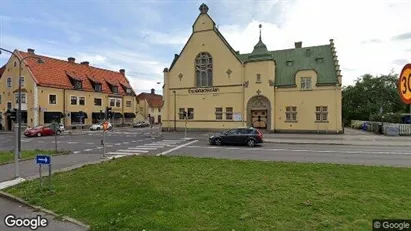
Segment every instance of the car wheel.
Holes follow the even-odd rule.
[[[220,146],[222,144],[222,140],[220,138],[216,138],[214,141],[214,144]]]
[[[249,139],[248,141],[247,139],[247,146],[252,147],[256,146],[255,145],[255,141],[253,139]]]
[[[100,130],[100,128],[98,126],[96,130]]]
[[[56,134],[59,135],[61,134],[61,131],[57,131]]]
[[[37,133],[37,135],[36,133],[37,137],[41,137],[42,136],[41,133]]]

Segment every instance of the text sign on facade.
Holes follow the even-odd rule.
[[[398,87],[400,96],[402,100],[405,104],[411,104],[411,64],[406,64],[403,68],[399,77],[399,82]]]
[[[219,90],[219,88],[214,88],[214,87],[212,88],[198,88],[188,89],[188,92],[193,94],[194,93],[209,93],[218,92]]]

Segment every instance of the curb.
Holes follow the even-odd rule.
[[[276,141],[264,141],[264,143],[268,143],[287,144],[298,144],[317,145],[332,145],[349,146],[347,145],[356,146],[374,146],[393,147],[411,147],[411,145],[389,145],[379,144],[378,142],[372,143],[361,143],[357,144],[349,143],[321,143],[311,142],[307,143],[299,142],[290,142],[284,141],[286,142]]]
[[[17,197],[5,192],[1,191],[0,192],[0,197],[2,197],[13,201],[24,205],[33,209],[38,210],[44,213],[54,216],[55,218],[58,217],[62,217],[63,219],[63,221],[67,221],[87,229],[88,230],[90,230],[90,226],[83,223],[73,218],[66,216],[62,216],[52,211],[46,209],[40,206],[33,205],[20,198]]]

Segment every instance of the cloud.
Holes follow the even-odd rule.
[[[392,37],[392,40],[396,41],[401,40],[411,40],[411,32],[407,32],[407,33],[398,34],[398,35]]]
[[[410,61],[406,60],[408,59],[397,59],[392,62],[392,63],[401,67],[401,68]]]
[[[379,39],[371,39],[369,40],[365,40],[361,42],[362,44],[375,43],[380,43],[383,41]]]

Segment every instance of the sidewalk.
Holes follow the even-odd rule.
[[[271,143],[294,144],[312,144],[335,145],[346,145],[369,146],[383,146],[402,147],[406,146],[407,147],[411,147],[411,142],[409,141],[395,141],[389,140],[391,141],[373,140],[349,140],[339,139],[341,140],[333,139],[300,139],[272,138],[264,138],[264,142],[267,143]]]

